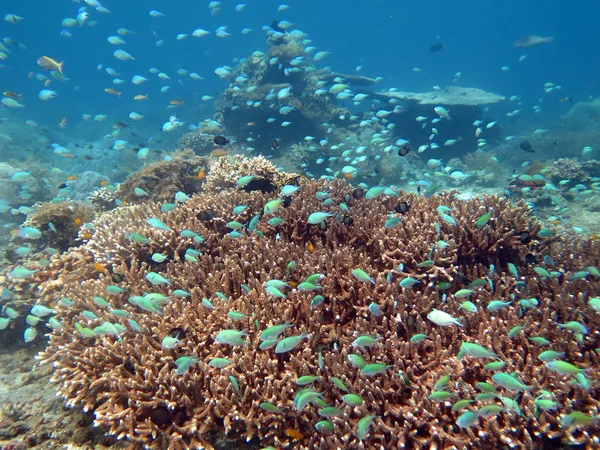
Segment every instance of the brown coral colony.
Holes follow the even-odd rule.
[[[229,180],[230,166],[254,163],[238,156],[214,172],[206,184],[229,190],[202,192],[169,212],[161,212],[159,203],[119,208],[97,218],[93,236],[81,247],[72,249],[51,263],[57,279],[40,285],[45,300],[69,299],[73,304],[56,306],[61,328],[52,331],[48,348],[39,357],[56,368],[54,378],[68,403],[95,411],[96,423],[117,437],[147,448],[211,448],[209,433],[220,428],[231,438],[259,439],[263,446],[302,448],[498,448],[502,446],[540,447],[552,439],[597,447],[598,424],[574,425],[564,418],[575,412],[594,417],[600,408],[597,382],[584,386],[573,382],[573,377],[551,369],[539,356],[546,349],[537,338],[545,338],[563,358],[579,368],[598,367],[598,333],[575,335],[570,328],[556,325],[577,322],[597,331],[600,319],[588,301],[600,294],[594,275],[574,276],[586,267],[598,265],[599,242],[568,241],[546,236],[524,205],[513,206],[493,195],[463,202],[450,192],[428,198],[412,194],[380,195],[340,182],[299,180],[298,191],[277,201],[277,192],[285,182],[274,182],[278,190],[248,192]],[[540,276],[530,256],[551,258],[563,272],[550,278]],[[476,344],[497,356],[486,359],[466,351],[461,343]],[[458,324],[444,324],[430,313],[437,309],[457,319]],[[558,407],[541,408],[544,391]],[[326,207],[316,197],[325,190],[333,201]],[[502,375],[524,384],[528,389],[515,389]],[[392,211],[401,219],[394,227],[387,222]],[[99,274],[90,267],[97,261],[108,270]],[[497,360],[505,365],[492,370],[487,364]],[[160,220],[165,228],[152,226],[152,219]],[[166,257],[161,263],[151,257],[157,253]],[[525,307],[524,299],[536,306]]]

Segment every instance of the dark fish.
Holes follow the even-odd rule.
[[[519,239],[522,244],[526,244],[530,242],[531,242],[531,237],[529,232],[528,231],[524,231],[519,234]]]
[[[402,201],[395,206],[394,210],[398,213],[403,214],[409,211],[409,206],[406,202]]]
[[[274,140],[271,146],[273,149],[277,149],[278,145],[279,145],[277,140]]]
[[[409,146],[403,146],[399,148],[398,152],[398,156],[402,156],[403,157],[407,155],[411,150],[411,147]]]
[[[559,141],[555,141],[551,144],[554,145],[558,145],[559,143]]]
[[[533,149],[532,145],[526,139],[519,144],[519,146],[522,150],[526,152],[531,153],[535,152]]]
[[[525,256],[525,262],[528,264],[534,264],[538,261],[537,260],[535,255],[531,253],[527,253]]]
[[[446,44],[440,43],[436,44],[435,44],[429,47],[429,51],[432,52],[438,52],[444,48]]]
[[[94,158],[92,156],[88,155],[84,155],[83,158],[87,161],[93,160]]]
[[[129,125],[123,122],[116,122],[113,126],[113,128],[121,130],[120,129],[128,128],[129,126]]]
[[[67,184],[65,183],[60,184],[58,187],[57,185],[57,189],[63,189],[67,188]]]
[[[213,142],[217,145],[222,146],[226,145],[230,142],[223,136],[218,135],[213,138]]]
[[[469,137],[465,134],[462,134],[457,137],[458,142],[459,141],[463,141],[467,139]]]
[[[279,21],[275,20],[271,23],[270,27],[274,30],[282,33],[286,33],[285,29],[279,26]]]
[[[352,193],[352,196],[356,199],[360,200],[360,199],[364,198],[365,193],[364,189],[360,188],[356,188]]]
[[[93,149],[93,145],[91,144],[89,144],[85,147],[88,149]]]

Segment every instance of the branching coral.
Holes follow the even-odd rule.
[[[598,415],[600,391],[595,379],[587,388],[551,371],[537,356],[545,349],[529,339],[542,336],[577,367],[598,367],[599,314],[585,303],[600,292],[599,284],[574,273],[599,263],[599,242],[564,242],[539,236],[540,227],[523,205],[513,206],[495,196],[461,202],[451,193],[425,199],[414,195],[369,199],[343,182],[301,181],[299,191],[291,199],[268,205],[271,214],[251,222],[274,196],[240,190],[198,195],[164,215],[155,204],[120,208],[98,219],[94,236],[83,246],[56,259],[51,268],[58,276],[40,286],[45,300],[70,298],[72,306],[55,306],[62,326],[51,333],[49,346],[39,359],[56,367],[54,378],[69,404],[95,410],[97,424],[108,427],[113,435],[149,449],[210,447],[206,433],[219,428],[232,437],[261,438],[262,444],[303,449],[408,448],[499,448],[505,445],[532,448],[551,438],[597,447],[598,425],[569,426],[563,417],[575,410]],[[516,372],[528,388],[515,392],[496,385],[495,395],[472,402],[467,408],[481,412],[461,429],[449,399],[475,399],[478,383],[489,382],[494,371],[484,367],[485,359],[457,356],[461,341],[482,345],[505,362],[505,374]],[[292,351],[279,351],[261,341],[261,332],[276,324],[284,324],[280,338],[299,337]],[[437,326],[426,317],[435,307],[461,319],[461,326]],[[547,254],[564,273],[546,278],[532,269]],[[570,330],[556,325],[578,320],[591,331],[577,342]],[[550,392],[560,409],[543,410],[535,406],[542,389]],[[435,383],[447,373],[450,380],[437,390],[448,392],[448,401],[430,399]],[[341,397],[349,392],[360,396],[365,402],[356,406],[345,405]],[[403,220],[394,227],[386,226],[389,211],[397,211]],[[315,198],[318,191],[328,191],[333,204],[327,207]],[[469,313],[460,307],[466,294],[478,310]],[[513,302],[502,309],[487,308],[495,298]],[[99,259],[108,270],[99,276],[89,266]],[[248,229],[229,234],[233,221],[249,224]],[[268,280],[280,280],[279,292],[264,289]],[[362,334],[377,341],[367,346],[354,342]],[[317,210],[332,213],[321,221],[308,217]],[[167,227],[151,228],[146,220],[158,217]],[[522,308],[519,300],[536,298],[537,307]],[[298,377],[313,375],[312,385],[299,386]],[[158,252],[168,258],[159,264],[150,256]],[[285,220],[277,226],[267,223],[274,216]],[[248,206],[240,215],[231,211],[238,205]],[[377,366],[361,369],[360,358]],[[493,413],[482,414],[484,406],[496,408]],[[458,291],[474,281],[470,292]],[[235,339],[220,334],[228,329]],[[131,232],[142,235],[132,242]]]

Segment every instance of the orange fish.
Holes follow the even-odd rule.
[[[220,148],[215,148],[217,149],[212,150],[210,154],[211,156],[216,157],[221,157],[225,156],[230,152]]]
[[[169,103],[172,105],[179,106],[183,106],[184,102],[182,101],[175,100],[171,100]]]
[[[99,184],[101,185],[99,186],[105,187],[103,186],[107,186],[108,182],[105,180],[101,180]]]
[[[287,283],[291,286],[289,287],[295,288],[297,285],[298,284],[294,281],[289,281],[289,283]]]
[[[206,176],[205,171],[204,169],[201,169],[198,173],[196,177],[199,180],[203,180],[205,177]]]
[[[105,88],[104,91],[111,95],[115,95],[116,96],[121,97],[121,92],[119,92],[111,88]]]
[[[37,60],[37,64],[46,70],[58,70],[61,74],[65,74],[63,72],[63,66],[64,62],[59,63],[55,60],[47,56],[42,56]]]
[[[94,270],[98,272],[108,272],[108,269],[105,267],[100,263],[97,262],[93,264],[93,266]]]
[[[67,120],[66,116],[62,118],[58,126],[61,128],[65,128],[67,125]]]
[[[82,237],[85,239],[90,239],[92,237],[92,233],[88,232],[84,232],[86,233],[83,233]]]
[[[146,100],[148,99],[148,95],[147,94],[145,95],[138,95],[134,96],[134,100]]]
[[[289,428],[285,430],[286,435],[287,435],[294,440],[301,440],[303,439],[303,435],[298,431],[294,429]]]
[[[74,219],[74,223],[78,226],[81,226],[83,223],[82,219],[77,217],[77,218]]]
[[[21,97],[21,94],[18,94],[11,91],[6,91],[2,94],[6,97],[8,97],[17,100]]]
[[[350,173],[346,173],[344,174],[347,179],[352,179],[352,174]]]
[[[14,237],[18,235],[19,231],[20,230],[18,230],[14,229],[16,230],[11,230],[9,233]]]
[[[314,252],[315,247],[314,246],[310,241],[307,245],[307,248],[310,253]]]

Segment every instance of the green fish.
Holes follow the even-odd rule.
[[[392,367],[392,365],[387,365],[379,363],[373,363],[367,365],[361,369],[360,368],[360,372],[364,375],[369,376],[375,376],[384,373],[384,372]]]
[[[347,394],[343,396],[342,397],[342,401],[347,404],[351,406],[361,406],[364,402],[364,400],[359,395],[353,394]]]
[[[272,200],[267,203],[266,204],[263,210],[265,214],[273,214],[277,212],[283,203],[283,199],[274,199],[276,200]]]
[[[424,342],[427,338],[428,338],[426,334],[414,334],[410,339],[410,343],[416,344]]]
[[[272,404],[267,402],[264,402],[259,405],[261,409],[262,409],[267,412],[276,414],[280,414],[281,412],[280,408]]]
[[[431,400],[436,401],[441,401],[441,402],[449,400],[451,397],[455,395],[455,394],[447,392],[448,391],[434,391],[427,397]]]
[[[300,386],[304,386],[310,384],[311,384],[320,379],[320,377],[316,376],[302,376],[296,380],[296,384]]]
[[[244,187],[248,185],[255,177],[256,176],[241,176],[237,181],[237,186],[240,187]]]
[[[500,359],[498,355],[488,350],[484,347],[478,344],[466,342],[462,342],[459,352],[457,356],[460,360],[464,355],[466,355],[477,358],[493,358]]]
[[[306,292],[322,289],[322,287],[311,283],[305,282],[301,283],[297,286],[297,289],[301,291]]]
[[[472,403],[473,403],[473,400],[465,399],[464,399],[456,402],[452,407],[452,411],[459,411],[466,408]]]
[[[279,354],[282,353],[286,353],[291,351],[295,349],[300,343],[304,339],[308,337],[307,333],[303,332],[302,334],[285,338],[278,342],[275,349],[275,353]]]
[[[545,363],[545,366],[551,370],[552,370],[563,376],[570,375],[574,375],[583,373],[587,370],[578,367],[568,362],[560,360],[554,360]]]
[[[290,322],[286,322],[286,323],[269,327],[262,332],[259,338],[262,341],[277,340],[282,333],[288,328],[292,326]]]
[[[186,373],[191,365],[199,361],[199,358],[191,356],[182,356],[175,361],[176,367],[177,365],[176,374],[178,375],[182,375]]]
[[[218,368],[220,369],[228,366],[233,363],[233,361],[223,358],[214,358],[209,361],[209,366],[214,368]]]
[[[333,431],[334,430],[334,426],[331,422],[326,420],[318,421],[315,425],[315,429],[320,432],[324,432],[328,433]]]
[[[363,369],[366,365],[365,359],[360,356],[361,355],[353,354],[348,354],[348,359],[353,366],[358,369]]]
[[[575,411],[565,416],[561,420],[561,425],[564,427],[572,427],[585,426],[589,424],[594,418],[589,414],[578,411]]]
[[[365,437],[369,430],[373,422],[376,417],[373,413],[372,415],[361,418],[358,423],[357,428],[357,436],[360,441],[362,441]]]
[[[151,219],[147,219],[147,223],[153,228],[154,228],[167,231],[173,231],[169,227],[165,225],[162,221],[156,218],[149,218]]]
[[[470,289],[461,289],[455,293],[455,298],[461,298],[468,297],[472,295],[474,291]]]
[[[226,329],[228,330],[223,330],[218,333],[215,339],[215,343],[225,344],[233,346],[238,345],[245,345],[246,343],[244,338],[248,335],[245,331],[241,331],[232,329]]]
[[[498,372],[492,376],[492,380],[499,385],[504,388],[508,390],[515,391],[529,391],[534,387],[526,385],[522,383],[515,377],[509,374],[502,372]]]
[[[357,347],[364,349],[372,346],[381,341],[382,341],[383,338],[378,336],[374,338],[374,337],[367,335],[362,335],[357,338],[352,342],[352,346]]]
[[[308,218],[308,223],[314,225],[318,225],[329,217],[333,216],[334,215],[330,213],[320,212],[313,212]]]
[[[491,214],[491,212],[489,212],[479,217],[476,222],[475,225],[477,229],[481,229],[485,227],[489,221]]]
[[[332,380],[335,385],[341,390],[345,392],[348,392],[348,390],[344,383],[338,378],[337,377],[333,377]]]

